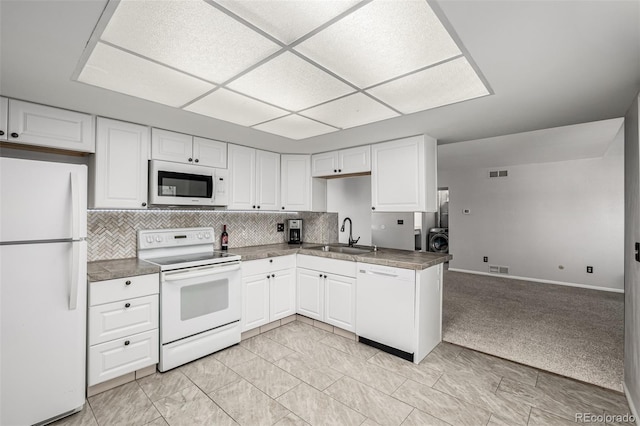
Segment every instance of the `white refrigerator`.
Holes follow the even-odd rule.
[[[86,278],[86,240],[87,166],[61,163],[4,158],[0,159],[0,425],[29,425],[48,421],[81,410],[85,402],[86,306],[87,293]]]

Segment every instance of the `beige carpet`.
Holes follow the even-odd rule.
[[[624,294],[462,273],[445,270],[443,306],[443,337],[445,341],[617,391],[622,391]]]

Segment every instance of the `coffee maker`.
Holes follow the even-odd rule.
[[[302,219],[287,219],[288,229],[288,244],[302,244]]]

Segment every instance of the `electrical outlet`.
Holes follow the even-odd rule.
[[[277,232],[284,232],[284,223],[277,223]]]
[[[488,262],[488,257],[486,256],[483,257],[483,262],[486,262],[484,263]]]
[[[587,266],[586,269],[587,273],[593,273],[593,266]]]

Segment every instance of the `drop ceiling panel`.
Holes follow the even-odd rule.
[[[425,1],[409,0],[405,1],[373,1],[337,22],[295,47],[296,50],[355,85],[364,88],[461,54],[456,44]]]
[[[101,39],[181,70],[216,83],[221,83],[278,50],[279,46],[271,41],[203,1],[198,0],[182,1],[122,0],[119,4],[101,37]]]
[[[84,68],[78,77],[79,81],[96,86],[174,107],[178,107],[214,88],[215,86],[198,79],[128,53],[102,43],[97,43]]]
[[[351,87],[299,57],[289,52],[286,52],[251,71],[229,84],[229,88],[280,107],[293,111],[304,109],[355,91]]]
[[[286,0],[267,1],[243,0],[215,0],[221,5],[284,43],[289,44],[357,4],[359,0],[300,0],[296,1]]]
[[[288,114],[287,111],[277,108],[225,89],[219,89],[188,106],[183,109],[200,114],[246,126],[250,126]]]
[[[344,128],[349,128],[398,116],[400,115],[382,104],[361,93],[357,93],[304,111],[300,114],[337,127]]]
[[[389,105],[406,114],[475,98],[490,94],[466,59],[462,57],[451,61],[370,89],[367,91]]]
[[[296,115],[292,115],[281,118],[255,126],[254,128],[260,130],[282,136],[297,140],[332,132],[338,130],[334,128],[321,123],[316,122],[307,118]]]

